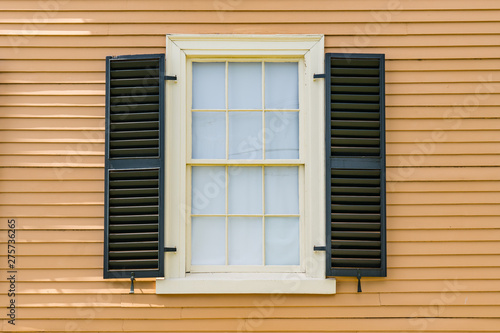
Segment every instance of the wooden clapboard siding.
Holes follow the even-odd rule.
[[[347,0],[332,1],[314,0],[216,0],[125,1],[112,0],[4,0],[0,14],[0,219],[16,218],[18,227],[18,282],[16,331],[137,332],[390,332],[498,332],[500,307],[500,207],[500,116],[500,2],[496,0],[421,0],[417,1]],[[326,52],[386,53],[388,278],[362,278],[363,293],[357,293],[354,278],[338,278],[336,296],[295,295],[156,295],[153,278],[136,281],[136,295],[128,295],[129,281],[102,280],[103,217],[105,59],[106,55],[164,53],[166,33],[325,34]],[[0,306],[7,306],[7,280],[0,281]],[[1,225],[0,248],[6,248],[5,224]],[[12,327],[2,318],[1,331],[12,331]],[[0,253],[1,270],[5,269],[6,253]]]

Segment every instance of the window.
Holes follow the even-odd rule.
[[[335,281],[328,276],[385,276],[385,206],[384,55],[324,54],[323,37],[314,35],[282,36],[258,35],[167,35],[167,54],[108,57],[106,83],[106,145],[104,278],[157,277],[157,293],[335,293]]]
[[[191,244],[187,262],[189,272],[266,271],[287,271],[298,270],[300,265],[300,233],[299,180],[299,171],[303,174],[303,164],[299,158],[299,61],[259,61],[244,59],[202,61],[195,59],[187,63],[192,71],[191,98],[191,135],[187,135],[191,140],[188,162],[191,184],[189,229]]]
[[[265,36],[173,35],[167,37],[167,73],[177,76],[177,81],[167,83],[167,131],[169,139],[178,138],[175,145],[169,145],[167,160],[175,162],[167,167],[167,198],[167,208],[166,245],[177,247],[177,253],[166,253],[165,280],[157,282],[157,292],[205,292],[272,292],[281,288],[285,279],[303,279],[300,288],[283,292],[334,293],[334,280],[325,280],[325,252],[314,251],[314,245],[324,245],[324,186],[316,186],[324,181],[324,148],[323,81],[313,79],[313,73],[323,73],[323,36]],[[207,286],[202,291],[192,283]],[[239,286],[232,289],[226,279]]]

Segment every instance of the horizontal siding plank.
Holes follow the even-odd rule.
[[[250,22],[246,23],[238,22],[233,23],[220,21],[201,23],[196,22],[187,24],[180,23],[155,23],[141,22],[132,24],[122,23],[85,23],[86,29],[81,31],[81,23],[74,22],[62,23],[50,21],[38,26],[36,35],[25,26],[21,24],[0,22],[0,31],[6,35],[13,35],[12,44],[21,46],[28,44],[36,36],[139,36],[156,36],[171,32],[178,32],[194,34],[202,33],[228,33],[228,32],[245,34],[264,33],[269,33],[269,29],[264,23]],[[375,22],[366,22],[360,28],[360,23],[342,22],[312,22],[304,24],[290,20],[272,26],[272,33],[283,34],[301,33],[308,34],[322,34],[336,36],[393,36],[422,35],[497,35],[500,27],[500,22],[407,22],[403,23],[393,22],[387,22],[382,28]],[[363,39],[359,39],[361,44]]]
[[[81,205],[77,206],[73,205],[63,205],[41,206],[31,206],[24,204],[26,205],[4,206],[0,206],[1,210],[3,213],[4,217],[9,218],[16,217],[17,219],[26,218],[35,218],[40,216],[58,218],[60,217],[65,218],[104,218],[104,208],[103,204],[98,206],[86,205]],[[100,236],[94,236],[93,240],[102,239],[102,232]],[[53,239],[49,236],[48,240]]]
[[[368,294],[371,293],[397,293],[406,292],[411,293],[422,292],[437,293],[445,291],[454,292],[500,292],[499,280],[487,280],[477,281],[473,280],[447,281],[432,280],[426,281],[412,280],[400,281],[372,281],[367,279],[363,284],[363,292]],[[27,282],[20,283],[18,291],[21,295],[26,294],[40,293],[51,294],[80,294],[84,293],[93,294],[100,294],[98,293],[106,288],[106,294],[124,294],[128,293],[130,289],[130,282],[123,280],[122,282],[111,285],[107,282],[100,282],[94,281],[90,282],[70,282],[58,281],[57,288],[53,283],[47,282]],[[149,282],[139,281],[134,284],[137,291],[142,294],[155,294],[155,282]],[[338,286],[337,292],[340,294],[347,294],[356,292],[356,281],[342,281]],[[4,288],[9,286],[7,282],[1,282],[0,286]],[[448,290],[453,287],[455,290]]]
[[[387,263],[389,269],[396,267],[406,267],[410,268],[429,267],[466,267],[470,268],[481,267],[500,267],[500,255],[486,255],[483,254],[479,255],[451,255],[447,256],[435,255],[425,256],[421,255],[417,256],[388,256]],[[500,242],[496,244],[492,243],[492,247],[500,247]],[[492,291],[489,289],[482,289],[485,291]],[[500,289],[495,289],[496,291],[500,291]],[[404,291],[402,288],[400,291]]]
[[[299,307],[308,304],[311,308],[320,307],[382,306],[428,306],[433,299],[440,296],[440,294],[447,285],[443,283],[442,289],[437,292],[417,293],[407,293],[412,297],[402,297],[404,293],[381,293],[382,303],[380,303],[379,295],[372,293],[357,294],[355,288],[349,288],[349,293],[344,293],[320,297],[308,295],[284,295],[285,301],[278,305],[282,307]],[[194,295],[190,297],[174,295],[169,296],[149,294],[140,294],[141,304],[153,304],[159,307],[174,308],[180,307],[184,308],[216,308],[254,306],[258,304],[268,304],[270,295],[225,295],[221,296],[207,295]],[[42,306],[53,307],[61,306],[76,307],[87,307],[89,295],[84,292],[76,294],[64,294],[58,295],[54,294],[42,295],[36,293],[19,295],[20,303],[24,307],[38,307]],[[112,294],[109,290],[95,295],[100,299],[96,302],[100,307],[121,306],[125,308],[134,307],[138,308],[137,295],[128,295],[130,281],[110,282],[110,287],[116,288],[125,292]],[[499,306],[498,292],[485,293],[460,290],[460,294],[454,302],[450,302],[449,305],[484,306]],[[355,279],[351,279],[349,283],[354,286]],[[464,298],[469,298],[466,304]],[[454,280],[448,282],[453,285]],[[458,281],[459,286],[463,281]]]
[[[16,229],[21,230],[67,230],[65,229],[74,230],[103,230],[102,218],[96,217],[78,217],[80,218],[71,217],[67,218],[63,217],[48,217],[43,216],[39,217],[23,217],[21,220],[17,219]]]
[[[436,142],[427,143],[429,142],[420,143],[388,143],[386,146],[387,155],[397,155],[401,156],[410,154],[411,155],[483,155],[498,154],[499,150],[498,147],[498,143],[479,142],[477,143],[458,143]],[[19,144],[14,144],[9,147],[23,147]],[[7,149],[8,153],[11,150]]]
[[[426,204],[430,205],[453,204],[493,204],[498,203],[500,196],[500,192],[469,193],[446,193],[446,195],[440,192],[441,193],[387,193],[387,203],[391,205],[421,205]]]
[[[50,129],[35,129],[19,130],[15,129],[10,131],[8,130],[3,130],[0,139],[1,142],[45,142],[49,143],[53,142],[72,143],[70,144],[79,143],[96,143],[100,144],[104,143],[105,134],[102,129],[87,129],[83,130],[73,129],[67,129],[54,128]],[[72,118],[76,120],[80,118]]]
[[[83,142],[79,144],[73,143],[0,143],[0,155],[78,155],[83,156],[87,155],[102,156],[104,152],[104,143]],[[81,119],[76,121],[77,122],[81,121]]]
[[[424,143],[435,142],[462,142],[466,143],[481,142],[498,142],[500,135],[499,131],[469,130],[461,130],[462,120],[447,119],[446,122],[450,123],[454,123],[454,127],[458,129],[445,131],[441,128],[431,129],[424,131],[409,131],[399,130],[399,129],[386,132],[387,140],[388,143],[405,142],[413,142],[411,143],[420,142]]]
[[[95,168],[104,166],[104,156],[100,157],[88,156],[84,158],[79,154],[71,154],[73,155],[61,156],[58,155],[48,156],[39,155],[35,156],[0,156],[0,167],[51,167],[55,168],[78,167],[86,167]],[[57,172],[56,168],[53,172]]]
[[[104,173],[102,167],[90,168],[72,168],[68,167],[54,168],[50,167],[44,168],[6,168],[2,169],[2,174],[4,179],[8,179],[13,181],[18,180],[55,180],[59,181],[72,180],[95,180],[104,181]]]
[[[454,241],[450,242],[426,242],[423,245],[422,242],[389,242],[387,245],[388,253],[400,256],[413,255],[413,256],[422,255],[447,255],[460,257],[464,255],[491,254],[497,255],[500,254],[500,245],[493,242],[486,242],[482,241],[474,242],[467,241],[467,242]]]
[[[492,251],[497,251],[500,246],[500,229],[496,228],[497,229],[480,229],[476,230],[472,229],[468,230],[411,230],[412,231],[404,230],[388,230],[387,233],[389,242],[428,242],[439,241],[443,242],[447,241],[456,242],[460,241],[465,242],[472,242],[476,241],[481,242],[487,242],[492,247]]]
[[[400,183],[388,182],[388,193],[397,193],[401,192],[406,193],[419,193],[423,192],[428,193],[440,192],[444,193],[451,192],[455,192],[454,196],[465,192],[468,196],[472,196],[476,194],[476,192],[483,193],[481,192],[489,193],[493,192],[496,193],[500,188],[500,181],[480,181],[470,182],[464,181],[460,182],[456,181],[445,181],[441,182],[408,182]]]
[[[52,205],[99,205],[104,203],[104,192],[96,193],[75,192],[71,193],[66,192],[62,197],[60,193],[0,193],[0,203],[3,205],[24,205],[28,202],[35,206]]]
[[[340,47],[334,45],[330,46],[325,46],[325,51],[335,53],[381,53],[386,55],[386,59],[409,59],[413,60],[420,59],[464,59],[477,57],[479,53],[483,59],[498,59],[499,50],[495,47],[476,47],[472,48],[464,47],[429,47],[425,46],[417,47],[396,47],[388,49],[389,48],[373,47],[365,47],[361,48],[355,47]],[[468,82],[466,81],[458,81],[461,82]]]
[[[468,155],[430,156],[424,155],[420,156],[411,154],[407,154],[408,158],[401,156],[387,156],[387,167],[417,167],[421,166],[428,167],[465,167],[486,166],[484,167],[493,166],[500,166],[500,156],[494,155]]]
[[[390,106],[386,108],[386,119],[441,119],[448,122],[459,122],[463,119],[494,118],[498,118],[498,114],[495,111],[496,107],[479,105],[477,106],[470,106],[469,104],[463,103],[463,105],[456,105],[452,107],[434,106],[422,106],[398,107]],[[461,142],[468,142],[481,141],[481,137],[475,139],[476,136],[470,136],[463,138]],[[445,141],[444,138],[436,138],[434,140],[438,140]],[[450,139],[446,137],[446,141],[450,141]],[[486,95],[482,97],[489,98]],[[498,133],[496,138],[500,137]]]
[[[224,7],[218,7],[211,3],[201,0],[191,0],[187,5],[185,1],[179,0],[170,0],[168,4],[159,3],[153,0],[145,0],[138,2],[128,2],[119,9],[123,11],[141,11],[153,9],[160,11],[189,10],[195,8],[200,11],[214,11],[218,9],[247,11],[252,10],[293,11],[298,10],[302,11],[313,10],[347,10],[356,11],[383,10],[387,9],[388,2],[379,0],[374,1],[360,0],[356,0],[356,6],[352,6],[352,1],[344,0],[339,0],[334,4],[322,1],[315,0],[311,0],[306,4],[298,0],[288,0],[286,9],[278,3],[262,0],[255,0],[249,3],[236,1],[228,4]],[[402,4],[400,10],[446,10],[455,9],[459,10],[500,9],[500,5],[493,0],[479,0],[472,3],[466,0],[445,1],[437,3],[430,0],[421,0],[417,3],[409,2]],[[115,11],[116,7],[112,1],[82,0],[71,0],[73,1],[63,2],[57,9],[63,11],[74,10],[89,11],[89,7],[94,11]],[[42,4],[34,0],[7,0],[3,5],[5,11],[37,11],[41,9]]]
[[[496,204],[487,205],[483,204],[475,205],[461,204],[455,205],[388,205],[387,210],[388,216],[500,216],[500,205]]]
[[[369,37],[369,42],[365,36],[351,36],[327,35],[325,39],[325,44],[331,47],[338,45],[342,45],[346,47],[358,47],[362,46],[377,47],[407,47],[414,46],[418,47],[424,45],[428,47],[461,46],[473,47],[476,46],[496,46],[498,38],[487,34],[483,35],[472,35],[468,36],[460,35],[450,35],[443,39],[441,35],[395,36],[388,36],[374,35]],[[147,47],[161,45],[165,45],[165,35],[158,34],[154,36],[89,36],[81,35],[76,38],[73,36],[40,36],[27,40],[23,43],[21,37],[19,42],[15,46],[20,48],[25,47],[58,47],[79,48],[83,47],[96,48],[106,47],[110,48],[119,47],[126,47],[130,45],[134,45],[134,47]],[[0,36],[0,47],[9,47],[13,45],[13,36]]]
[[[98,193],[102,196],[104,189],[104,185],[102,181],[72,181],[56,182],[48,180],[44,181],[18,181],[0,180],[0,193],[18,194],[33,193],[42,193],[45,195],[48,193],[58,193],[58,197],[61,198],[61,193],[76,193],[80,194],[85,193]]]
[[[455,121],[453,119],[449,120],[445,119],[440,120],[432,119],[390,119],[386,120],[387,131],[404,129],[407,130],[454,130],[458,129],[463,130],[495,130],[500,128],[500,118],[495,119],[463,119]],[[90,124],[93,121],[89,120]],[[61,120],[62,123],[65,120]]]
[[[372,23],[379,22],[381,17],[373,14],[369,11],[350,11],[340,10],[336,8],[332,11],[322,9],[320,10],[301,11],[300,15],[283,10],[277,16],[275,12],[259,11],[227,11],[223,13],[216,11],[177,11],[171,10],[167,11],[151,10],[138,11],[134,12],[115,10],[111,13],[100,11],[82,11],[78,12],[60,11],[52,17],[47,17],[43,22],[62,23],[90,22],[97,23],[141,23],[145,22],[156,23],[180,23],[184,24],[195,23],[208,23],[219,22],[222,14],[224,23],[285,23],[289,22],[304,23],[320,22],[325,23],[345,22]],[[389,22],[497,22],[500,11],[498,8],[487,10],[470,10],[466,12],[458,10],[434,11],[413,10],[409,11],[394,11],[390,17]],[[7,23],[32,23],[32,18],[24,12],[6,11],[0,14],[0,22]]]
[[[189,332],[194,331],[203,332],[232,331],[244,322],[239,319],[224,320],[220,319],[202,319],[194,321],[172,320],[130,320],[126,319],[108,320],[74,320],[73,322],[81,331],[97,331],[102,332],[113,331],[120,326],[124,331],[143,332],[166,332],[166,330],[174,332]],[[382,319],[366,319],[359,321],[348,319],[298,319],[265,319],[259,327],[260,332],[280,331],[301,332],[312,330],[320,332],[332,332],[332,327],[336,332],[372,330],[375,326],[380,331],[386,331],[401,332],[401,330],[419,332],[418,326],[406,318]],[[468,319],[460,318],[454,319],[444,318],[438,318],[428,324],[427,328],[431,330],[452,330],[456,332],[496,332],[494,327],[498,323],[497,319],[486,318]],[[53,332],[66,331],[67,327],[63,321],[39,320],[29,320],[25,325],[18,328],[22,330],[29,328],[33,330],[40,330],[45,329]]]

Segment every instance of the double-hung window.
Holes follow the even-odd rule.
[[[188,156],[187,167],[190,192],[188,196],[189,218],[186,222],[188,227],[187,270],[191,272],[283,272],[300,271],[301,239],[300,234],[304,227],[301,215],[303,196],[303,185],[304,162],[300,157],[300,128],[299,73],[303,72],[303,59],[272,59],[262,60],[235,58],[230,60],[212,59],[189,59],[188,64],[191,96],[188,100]]]
[[[167,73],[178,77],[176,82],[167,82],[167,138],[168,144],[166,244],[177,248],[176,253],[166,253],[165,279],[157,282],[157,292],[238,292],[243,293],[294,292],[334,293],[336,281],[325,279],[325,252],[314,251],[314,245],[325,245],[324,216],[324,133],[324,83],[312,76],[323,71],[324,49],[322,36],[269,36],[167,35]],[[282,281],[301,279],[301,283],[285,285]]]

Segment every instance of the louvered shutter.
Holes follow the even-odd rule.
[[[137,277],[156,277],[163,276],[163,236],[164,130],[164,76],[165,58],[163,54],[156,55],[139,55],[106,57],[106,136],[105,159],[105,207],[104,278],[130,278],[132,272]]]
[[[384,54],[326,54],[325,74],[326,94],[326,145],[327,233],[327,276],[357,276],[358,272],[362,276],[386,276],[385,188],[385,97]]]

